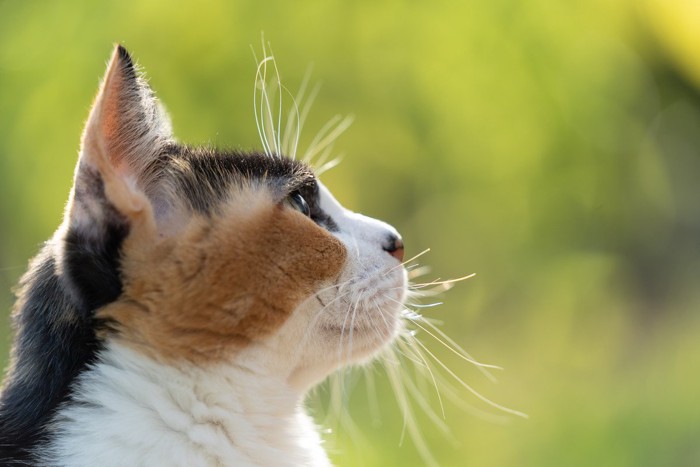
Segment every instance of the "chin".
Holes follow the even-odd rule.
[[[354,292],[341,299],[332,316],[320,325],[329,355],[333,357],[336,367],[341,367],[366,363],[391,344],[400,333],[403,325],[402,316],[406,294],[407,281],[405,271],[401,268],[393,270],[389,275],[383,275],[383,280],[370,287],[365,284],[356,287]]]

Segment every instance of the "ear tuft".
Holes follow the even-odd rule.
[[[116,53],[119,57],[122,62],[131,69],[134,69],[133,61],[128,51],[124,46],[120,44],[116,44],[115,49],[116,47]]]

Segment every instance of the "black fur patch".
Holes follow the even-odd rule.
[[[15,316],[16,337],[13,352],[11,368],[4,382],[4,387],[0,400],[0,464],[5,465],[11,461],[29,461],[32,448],[45,438],[45,425],[59,404],[68,398],[70,382],[95,358],[100,345],[95,335],[96,324],[91,314],[77,305],[65,283],[65,278],[57,274],[57,261],[54,244],[48,244],[35,260],[33,266],[23,279],[23,285]]]
[[[260,153],[246,153],[239,151],[223,151],[172,145],[166,150],[170,157],[169,174],[175,180],[180,195],[193,211],[206,214],[214,211],[225,200],[231,185],[257,181],[264,183],[271,187],[281,200],[293,192],[298,191],[302,194],[310,207],[311,219],[321,226],[331,231],[337,231],[338,227],[331,217],[320,208],[319,191],[315,176],[309,167],[299,161],[285,157],[270,156]]]
[[[83,312],[89,312],[117,299],[121,292],[121,281],[119,275],[119,250],[129,231],[129,225],[127,219],[117,211],[107,198],[102,177],[96,170],[86,166],[81,166],[75,185],[74,204],[94,221],[88,229],[71,225],[63,240],[63,256],[62,266],[66,283]]]
[[[136,76],[135,67],[132,59],[127,49],[120,44],[116,47],[121,61],[130,74],[134,79]]]
[[[70,398],[71,383],[88,365],[96,360],[101,344],[97,337],[97,331],[101,325],[94,317],[94,310],[118,298],[122,290],[119,268],[120,246],[130,230],[125,220],[106,199],[101,178],[96,172],[86,174],[88,179],[78,179],[76,186],[76,203],[81,204],[80,197],[89,196],[94,205],[100,206],[100,214],[88,233],[72,226],[64,236],[48,243],[32,264],[31,268],[22,280],[16,308],[14,325],[16,333],[11,366],[5,379],[0,401],[0,465],[31,461],[32,449],[46,439],[46,425],[59,405]]]

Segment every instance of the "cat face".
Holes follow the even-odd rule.
[[[397,231],[389,225],[345,209],[317,179],[309,166],[282,156],[188,147],[175,143],[166,117],[124,49],[117,47],[86,126],[72,194],[64,222],[62,272],[77,300],[99,309],[96,315],[103,324],[102,339],[131,347],[153,359],[174,364],[212,365],[234,360],[255,361],[258,353],[271,362],[270,367],[285,368],[298,386],[308,386],[342,364],[359,362],[373,355],[397,335],[406,291],[406,275],[402,265],[403,245]]]

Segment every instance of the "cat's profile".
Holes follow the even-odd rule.
[[[36,257],[21,282],[14,314],[15,341],[0,400],[0,463],[61,466],[328,465],[316,428],[301,407],[305,393],[341,365],[370,359],[398,335],[407,286],[401,237],[390,225],[343,209],[306,164],[277,154],[237,152],[177,144],[165,114],[123,47],[116,47],[84,130],[74,181],[62,225]],[[352,344],[339,353],[339,342],[351,336]]]

